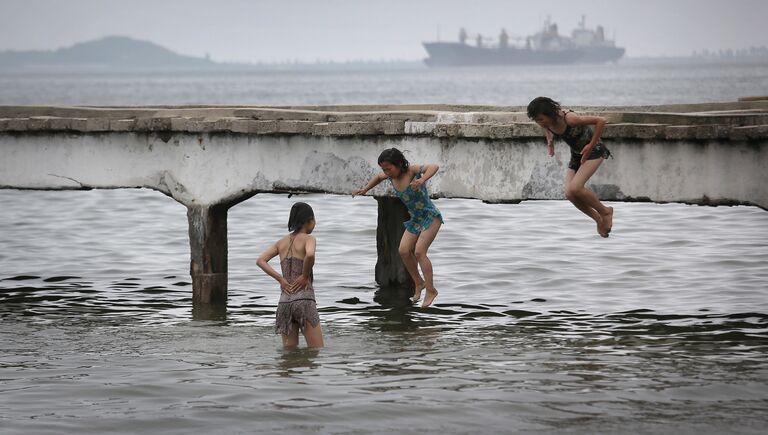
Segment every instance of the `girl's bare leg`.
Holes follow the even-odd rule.
[[[571,191],[569,187],[576,172],[569,168],[566,173],[565,184],[565,196],[575,207],[594,220],[597,224],[598,233],[601,233],[602,220],[599,214],[594,208],[590,207]]]
[[[610,232],[612,228],[613,208],[603,205],[595,193],[586,187],[581,192],[583,202],[597,211],[597,207],[591,205],[594,204],[598,204],[601,206],[603,211],[598,212],[602,222],[602,229],[606,235]]]
[[[427,255],[428,250],[435,238],[441,226],[441,222],[438,218],[434,218],[428,229],[422,232],[419,236],[416,244],[414,253],[425,279],[426,296],[421,307],[428,307],[434,300],[437,296],[438,292],[434,286],[432,264]]]
[[[293,330],[291,334],[287,335],[282,335],[282,339],[284,348],[294,348],[298,346],[299,340],[298,336],[299,332],[299,324],[294,324]]]
[[[399,252],[403,260],[405,266],[414,283],[414,292],[412,299],[416,302],[421,296],[421,292],[424,287],[424,281],[418,271],[418,266],[414,251],[419,236],[406,231],[403,234],[399,248]]]
[[[311,348],[319,348],[324,347],[324,344],[322,332],[321,325],[313,326],[308,322],[306,322],[303,333],[308,347]],[[298,342],[298,336],[297,339]]]
[[[566,174],[565,193],[566,197],[580,210],[595,220],[598,226],[598,232],[602,237],[607,237],[611,229],[613,211],[612,207],[606,207],[600,202],[595,193],[584,186],[589,179],[596,171],[604,159],[599,159],[589,160],[582,164],[578,172],[569,169]]]
[[[595,209],[599,214],[602,220],[604,234],[600,234],[606,236],[611,230],[612,226],[613,208],[604,206],[599,200],[596,194],[592,191],[585,187],[586,183],[597,170],[604,160],[604,157],[599,159],[589,160],[584,163],[574,177],[571,186],[579,189],[576,193],[587,205]]]

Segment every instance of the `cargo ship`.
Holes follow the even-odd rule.
[[[429,56],[423,61],[430,67],[465,66],[500,65],[533,65],[616,62],[625,54],[625,48],[616,46],[614,40],[606,39],[604,29],[601,25],[592,30],[586,27],[583,15],[579,27],[573,30],[570,37],[558,34],[558,25],[547,19],[542,30],[536,34],[520,38],[511,38],[503,28],[497,42],[476,34],[474,46],[468,42],[469,36],[464,28],[460,29],[458,42],[424,42],[423,44]]]

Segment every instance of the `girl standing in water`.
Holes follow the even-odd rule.
[[[399,252],[415,286],[412,301],[417,302],[421,297],[422,290],[426,289],[426,295],[421,307],[429,307],[439,293],[434,285],[432,262],[428,259],[427,252],[443,222],[442,216],[429,197],[425,182],[435,174],[439,168],[437,164],[409,164],[402,152],[395,148],[390,148],[382,152],[377,161],[383,172],[374,176],[364,188],[353,191],[352,196],[362,195],[383,181],[389,179],[393,188],[408,210],[411,219],[404,223],[406,230],[403,234],[399,248]],[[419,265],[424,276],[419,273]]]
[[[305,203],[297,202],[291,208],[288,224],[289,233],[270,246],[257,260],[257,265],[280,284],[281,292],[276,315],[276,331],[282,335],[283,345],[288,348],[298,346],[298,335],[299,331],[303,332],[308,347],[317,348],[324,346],[314,292],[312,268],[314,264],[316,243],[315,237],[311,235],[316,223],[312,207]],[[278,273],[267,262],[279,255],[282,274]]]
[[[571,157],[565,177],[565,197],[580,210],[596,222],[598,233],[603,237],[608,237],[612,228],[613,208],[604,206],[599,200],[596,194],[585,186],[590,177],[594,174],[603,161],[612,154],[599,140],[606,122],[602,116],[581,116],[570,110],[563,110],[559,103],[547,97],[537,97],[528,104],[527,111],[528,116],[543,128],[547,140],[549,157],[554,155],[553,139],[558,138],[566,142],[571,149]]]

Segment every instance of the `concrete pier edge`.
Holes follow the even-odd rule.
[[[0,106],[0,188],[40,190],[145,187],[165,193],[188,208],[190,265],[195,310],[201,317],[219,316],[227,298],[227,211],[234,205],[260,192],[318,192],[345,194],[362,185],[377,169],[375,162],[379,151],[392,146],[407,150],[412,162],[438,162],[442,169],[429,185],[434,197],[479,199],[488,202],[518,202],[529,199],[562,199],[562,175],[568,159],[567,149],[560,147],[554,159],[546,157],[542,130],[529,121],[522,106],[413,105],[387,106],[295,106],[273,107],[208,106],[108,107]],[[651,106],[571,107],[578,112],[604,116],[609,122],[602,138],[617,158],[604,164],[589,184],[603,200],[673,202],[707,205],[754,205],[768,210],[768,97],[747,97],[735,102]],[[372,192],[378,208],[376,281],[382,289],[395,289],[406,298],[412,285],[399,257],[398,246],[408,212],[386,187],[380,186]]]

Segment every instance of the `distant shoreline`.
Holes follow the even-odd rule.
[[[160,67],[146,66],[136,66],[132,67],[104,65],[34,65],[12,66],[0,65],[0,74],[70,74],[87,73],[100,74],[179,73],[239,73],[298,72],[378,72],[406,70],[444,70],[481,69],[485,68],[498,69],[535,68],[539,67],[543,69],[592,67],[601,66],[592,64],[546,65],[525,65],[431,68],[427,67],[422,60],[416,61],[364,61],[342,62],[302,63],[217,64],[205,67],[164,66]],[[768,59],[751,59],[747,60],[737,59],[728,60],[720,59],[702,59],[691,57],[639,57],[637,58],[626,58],[614,64],[610,63],[602,66],[608,67],[642,65],[711,65],[715,64],[730,65],[768,65]]]
[[[121,36],[109,36],[102,38],[51,51],[0,51],[0,73],[58,74],[77,73],[112,73],[183,72],[187,73],[226,72],[332,72],[355,71],[386,71],[427,69],[423,59],[357,60],[340,61],[318,60],[313,62],[297,61],[242,63],[234,62],[215,62],[208,57],[183,56],[150,41],[143,41]],[[612,65],[707,64],[768,64],[768,50],[764,46],[745,50],[696,53],[689,56],[661,57],[625,57],[615,63],[607,63],[608,68]],[[538,67],[534,65],[459,67],[464,68],[499,68]],[[580,64],[542,65],[541,68],[563,67],[572,68]]]

